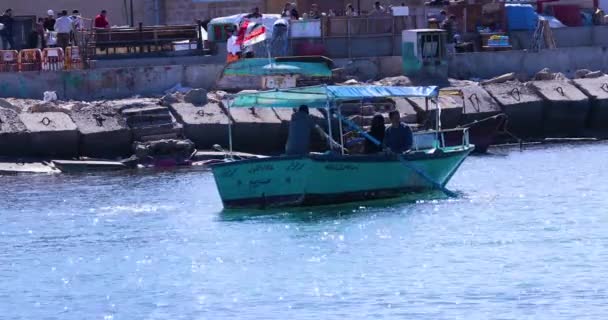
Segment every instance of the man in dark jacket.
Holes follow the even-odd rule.
[[[391,125],[386,131],[384,138],[384,143],[387,148],[391,151],[395,153],[402,153],[410,150],[413,144],[413,135],[412,131],[409,126],[400,121],[400,115],[398,111],[391,111],[389,114]]]
[[[0,35],[2,39],[2,45],[3,49],[8,50],[10,45],[10,49],[15,50],[15,47],[13,37],[13,29],[14,19],[12,16],[12,9],[6,9],[4,13],[0,18],[0,22],[3,26],[2,30],[0,30]]]

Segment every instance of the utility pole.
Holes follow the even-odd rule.
[[[133,0],[130,0],[130,26],[133,27],[134,27],[134,17],[133,4]]]

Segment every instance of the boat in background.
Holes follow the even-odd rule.
[[[328,58],[320,56],[309,56],[307,57],[301,57],[253,58],[243,59],[227,64],[220,74],[216,82],[216,89],[232,92],[244,90],[263,90],[279,88],[286,88],[318,85],[332,83],[333,75],[332,70],[334,66],[332,60]]]
[[[445,146],[442,130],[438,129],[417,133],[414,138],[413,150],[405,154],[383,153],[371,155],[347,155],[343,146],[343,138],[336,142],[329,138],[329,152],[299,156],[282,156],[245,160],[232,160],[229,155],[227,161],[211,166],[218,190],[225,208],[254,208],[261,209],[273,207],[311,206],[400,197],[407,194],[439,190],[450,196],[456,195],[445,187],[462,163],[474,148],[468,141],[467,129],[463,129],[462,143],[458,146]],[[343,137],[343,127],[347,126],[357,130],[362,135],[376,144],[380,143],[347,118],[341,115],[340,102],[388,97],[423,97],[429,100],[438,96],[438,87],[343,86],[317,86],[259,92],[238,93],[228,104],[229,108],[296,108],[301,105],[322,109],[327,116],[328,131],[332,133],[332,122],[338,121],[340,137]],[[232,152],[232,134],[229,128],[230,148]]]

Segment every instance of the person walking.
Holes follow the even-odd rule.
[[[78,44],[78,33],[84,29],[82,18],[80,15],[79,10],[73,10],[71,15],[70,18],[72,21],[72,31],[70,35],[70,39],[71,43],[75,46]]]
[[[13,29],[14,19],[12,16],[12,9],[5,9],[4,15],[0,16],[0,23],[3,27],[0,31],[0,36],[2,39],[2,46],[5,51],[9,49],[15,50],[13,35]]]
[[[73,29],[73,25],[72,20],[68,15],[68,10],[64,10],[60,13],[60,17],[56,21],[54,28],[57,33],[57,46],[61,48],[65,51],[65,50],[70,44],[70,35]]]

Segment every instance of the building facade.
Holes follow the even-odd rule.
[[[239,1],[225,0],[216,1],[206,0],[162,0],[164,10],[163,15],[165,24],[184,24],[191,23],[197,20],[203,20],[240,13],[250,12],[253,8],[258,7],[262,12],[266,12],[266,4],[267,0],[243,0]]]
[[[162,25],[191,24],[198,20],[203,20],[240,13],[250,12],[253,8],[258,7],[262,13],[280,13],[286,2],[295,2],[301,14],[309,11],[312,4],[318,4],[322,12],[327,12],[331,9],[339,13],[343,12],[346,5],[351,2],[356,8],[365,13],[372,8],[375,0],[242,0],[238,1],[230,0],[106,0],[102,1],[62,0],[54,0],[41,5],[39,0],[3,0],[0,5],[2,11],[8,8],[12,8],[15,16],[33,16],[44,17],[49,9],[58,12],[65,9],[70,12],[77,8],[85,18],[92,19],[103,9],[107,10],[110,23],[114,26],[125,26],[131,24],[131,16],[135,25],[141,22],[145,25]],[[422,0],[384,0],[380,2],[384,5],[405,3],[406,5],[417,4]]]
[[[130,24],[131,10],[131,1],[133,4],[133,19],[135,23],[142,22],[146,24],[152,24],[154,19],[154,0],[115,0],[93,1],[71,0],[54,0],[42,3],[42,1],[36,0],[2,0],[0,4],[2,12],[8,8],[13,9],[14,16],[30,16],[45,17],[48,10],[52,10],[56,13],[66,9],[71,15],[72,10],[78,9],[83,17],[92,20],[100,11],[104,9],[108,11],[108,19],[113,26],[122,26]]]

